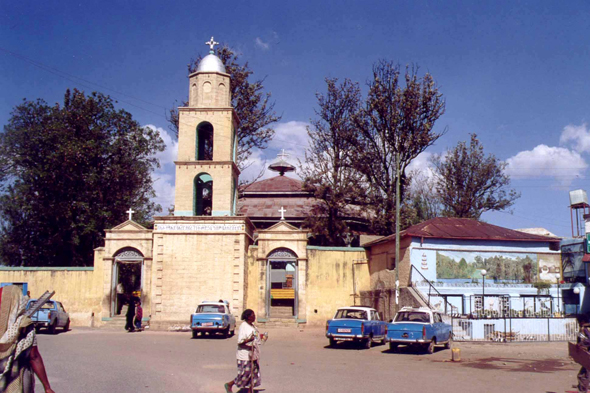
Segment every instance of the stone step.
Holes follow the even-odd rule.
[[[111,330],[124,330],[126,323],[126,317],[124,316],[116,316],[111,319],[112,320],[106,321],[105,320],[105,324],[100,327],[100,329]]]

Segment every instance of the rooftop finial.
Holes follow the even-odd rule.
[[[295,171],[296,168],[284,159],[290,155],[286,153],[285,152],[283,148],[281,153],[276,156],[279,157],[279,161],[270,165],[269,164],[269,169],[273,171],[279,172],[279,173],[282,177],[286,171],[287,172]]]
[[[219,43],[214,41],[214,37],[212,36],[210,40],[204,44],[209,45],[210,49],[210,54],[214,54],[215,52],[215,45],[218,45]]]

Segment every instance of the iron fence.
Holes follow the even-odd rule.
[[[532,342],[555,341],[575,341],[577,336],[579,326],[576,318],[497,318],[475,319],[452,318],[453,338],[457,341],[483,341],[506,342]]]

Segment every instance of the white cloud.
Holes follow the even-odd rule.
[[[270,46],[269,43],[262,41],[263,40],[259,37],[258,36],[255,40],[256,45],[263,50],[268,50]]]
[[[289,149],[297,153],[297,156],[303,156],[305,150],[309,145],[309,138],[307,132],[308,123],[299,121],[290,121],[285,123],[279,123],[274,126],[275,135],[269,144],[269,148],[276,149]]]
[[[430,160],[434,154],[427,152],[422,152],[413,160],[409,164],[406,169],[406,173],[417,173],[430,179],[433,175],[432,166]]]
[[[576,177],[583,178],[584,173],[588,165],[579,153],[562,147],[550,147],[542,144],[529,151],[523,151],[506,160],[507,164],[506,173],[514,179],[525,178],[554,178],[560,184],[566,186],[570,184]]]
[[[564,145],[569,144],[572,149],[580,153],[585,152],[590,152],[590,131],[588,128],[586,123],[581,124],[583,125],[578,126],[570,124],[565,127],[562,132],[560,139],[560,144]]]
[[[163,152],[158,152],[155,156],[159,159],[161,167],[155,170],[151,175],[156,196],[153,201],[161,205],[163,210],[163,214],[167,214],[170,206],[174,204],[175,188],[175,169],[174,160],[176,160],[178,152],[178,141],[165,129],[150,124],[145,126],[158,132],[165,143],[166,147]]]

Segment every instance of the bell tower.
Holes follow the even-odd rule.
[[[206,43],[210,48],[210,53],[201,60],[196,71],[189,75],[189,98],[188,107],[179,107],[179,144],[176,165],[175,207],[174,216],[232,216],[236,215],[238,177],[240,172],[236,164],[238,119],[231,105],[230,78],[222,62],[215,54],[215,45],[219,44],[212,39]]]

